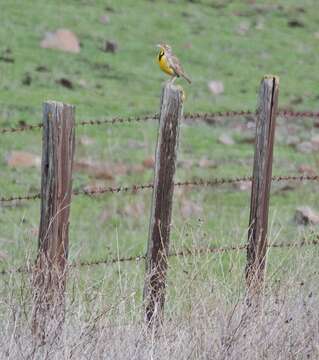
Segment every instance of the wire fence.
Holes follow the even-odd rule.
[[[134,184],[129,186],[97,187],[90,189],[77,189],[73,190],[73,196],[81,195],[93,197],[107,193],[117,194],[118,193],[136,193],[140,191],[153,189],[153,183],[148,183],[144,184]],[[175,182],[174,187],[208,187],[252,181],[252,176],[242,176],[244,177],[219,178],[205,179],[199,178],[186,181]],[[159,114],[131,117],[116,117],[108,119],[86,120],[78,122],[75,126],[108,125],[141,122],[159,119]],[[184,114],[184,119],[194,120],[199,119],[206,121],[212,121],[216,119],[225,118],[255,116],[257,111],[242,111],[208,112],[188,113]],[[185,249],[169,253],[168,257],[179,257],[195,255],[200,255],[212,253],[224,253],[234,251],[242,251],[246,249],[247,245],[233,245],[235,246]],[[70,263],[69,267],[76,267],[91,266],[103,264],[108,265],[120,262],[128,262],[145,260],[145,255],[112,258],[108,257],[100,259],[83,261]],[[311,175],[291,176],[272,176],[272,182],[292,181],[296,182],[311,181],[319,181],[319,175]],[[319,118],[319,112],[307,111],[300,112],[287,110],[280,110],[277,115],[287,118]],[[0,197],[0,203],[14,202],[40,199],[42,195],[38,192],[33,194],[19,195],[13,195]],[[308,245],[319,245],[319,240],[307,241],[303,240],[298,243],[275,243],[266,245],[270,248],[287,248],[300,247]],[[0,134],[16,133],[43,128],[42,122],[34,125],[24,125],[19,127],[5,128],[0,129]],[[0,271],[1,276],[12,273],[29,273],[32,269],[32,265],[18,267],[19,268]]]
[[[241,245],[232,245],[223,247],[187,248],[180,250],[169,252],[168,257],[178,257],[201,256],[211,254],[220,254],[239,251],[243,251],[247,249],[247,245],[243,244]],[[120,257],[113,257],[109,256],[98,259],[84,260],[76,262],[70,262],[68,265],[69,268],[77,268],[104,265],[110,265],[118,263],[133,262],[139,262],[146,259],[146,255],[132,255],[134,256]],[[276,249],[298,248],[308,246],[319,246],[319,239],[307,240],[304,239],[299,242],[285,242],[271,243],[267,244],[267,247]],[[0,275],[7,275],[19,273],[23,274],[32,273],[33,266],[30,261],[30,264],[11,269],[4,269],[0,271]],[[317,234],[315,238],[319,238]]]
[[[96,119],[79,121],[75,126],[84,126],[109,125],[130,123],[137,122],[144,122],[150,120],[159,120],[159,114],[154,114],[152,115],[139,116],[131,117],[117,117],[106,119]],[[245,110],[241,110],[237,111],[212,112],[202,112],[184,113],[184,119],[194,120],[199,119],[206,121],[211,121],[220,118],[225,118],[249,116],[255,116],[257,111]],[[284,110],[280,110],[277,115],[286,118],[319,118],[319,112],[309,111],[300,111]],[[17,127],[1,128],[0,130],[0,134],[16,133],[21,132],[34,130],[39,129],[43,127],[43,123],[36,123],[38,124],[28,125],[28,124]]]
[[[77,189],[73,191],[73,196],[84,195],[90,196],[101,195],[107,193],[136,193],[145,190],[153,189],[153,183],[147,183],[145,184],[136,184],[129,186],[103,187],[98,187],[91,189]],[[245,177],[221,178],[206,179],[198,178],[200,179],[178,182],[173,183],[175,187],[210,187],[228,184],[232,184],[244,182],[252,182],[252,176],[243,176]],[[272,182],[292,181],[296,182],[311,181],[319,181],[319,175],[303,175],[299,176],[272,176]],[[18,195],[14,195],[6,197],[0,197],[0,203],[28,200],[34,200],[42,198],[40,192],[34,194]]]

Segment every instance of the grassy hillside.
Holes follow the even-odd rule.
[[[0,53],[10,52],[9,57],[14,59],[14,63],[0,62],[1,90],[1,125],[11,125],[16,120],[35,122],[39,119],[42,100],[53,99],[76,104],[79,119],[89,116],[120,115],[156,112],[161,83],[165,78],[155,63],[155,45],[160,41],[167,41],[172,45],[193,80],[193,86],[184,85],[188,96],[186,111],[199,111],[229,109],[253,109],[255,105],[255,94],[259,79],[266,73],[277,73],[281,79],[281,106],[297,105],[301,108],[314,108],[318,102],[318,73],[315,68],[319,61],[318,48],[318,5],[316,0],[309,0],[302,3],[296,0],[259,2],[241,1],[109,1],[49,1],[44,4],[41,0],[1,1]],[[81,43],[81,53],[76,55],[40,48],[39,44],[45,33],[59,28],[68,28],[76,33]],[[224,81],[225,93],[218,97],[211,96],[206,81],[215,79]],[[120,50],[115,54],[101,52],[105,40],[116,40]],[[64,76],[74,83],[74,90],[67,90],[55,82]],[[30,85],[22,85],[26,73],[33,79]],[[100,23],[100,16],[105,14],[109,16],[109,24]],[[36,70],[40,65],[48,70],[42,73]]]
[[[191,85],[182,80],[177,81],[186,91],[185,112],[204,111],[255,109],[259,82],[264,74],[272,73],[280,77],[280,108],[318,111],[319,97],[318,83],[319,45],[319,5],[317,0],[241,1],[237,0],[147,1],[116,0],[112,1],[74,0],[66,1],[16,0],[0,1],[0,127],[10,127],[41,122],[42,102],[48,99],[75,104],[77,121],[122,116],[152,114],[158,111],[161,89],[166,77],[156,65],[156,44],[162,40],[170,43],[193,81]],[[145,254],[147,238],[151,191],[134,194],[108,194],[94,198],[79,195],[72,201],[70,227],[70,260],[92,260],[107,257]],[[171,242],[173,248],[236,245],[247,243],[250,189],[239,190],[226,184],[218,188],[176,189],[175,193]],[[154,154],[158,123],[151,121],[140,123],[78,127],[76,131],[76,160],[107,166],[113,178],[100,178],[85,171],[75,171],[73,188],[142,183],[153,181],[153,169],[144,165]],[[250,175],[252,171],[254,118],[238,116],[209,125],[203,122],[184,122],[181,129],[176,180]],[[207,300],[203,306],[205,316],[224,296],[227,303],[221,312],[229,315],[230,305],[242,295],[245,252],[190,259],[170,260],[167,313],[172,317],[191,313],[200,297],[192,298],[192,289]],[[139,318],[144,267],[141,263],[87,268],[71,274],[68,301],[72,302],[70,320],[77,311],[82,326],[93,307],[97,317],[107,304],[115,304],[114,320],[121,305],[118,300],[130,296],[128,309],[121,307],[119,325]],[[0,204],[0,269],[8,269],[33,260],[36,252],[39,220],[39,200],[14,204]],[[298,226],[293,219],[297,205],[308,205],[318,211],[318,183],[274,184],[270,204],[269,241],[294,242],[318,230],[317,226]],[[39,191],[40,185],[40,167],[9,166],[8,161],[13,151],[23,151],[41,157],[41,130],[0,135],[0,197]],[[277,124],[273,175],[297,174],[301,165],[307,165],[310,172],[318,173],[319,160],[317,151],[301,152],[295,145],[312,139],[319,134],[311,119],[280,119]],[[308,246],[300,251],[272,249],[269,258],[269,284],[274,284],[289,272],[291,281],[310,278],[313,262],[318,261],[318,249]],[[46,33],[60,28],[70,29],[78,36],[81,46],[79,55],[41,48],[40,43]],[[0,289],[11,302],[11,289],[23,308],[26,277],[12,279],[7,277]],[[210,80],[223,81],[224,93],[213,95],[207,86]],[[108,53],[102,50],[107,39],[118,43],[118,52]],[[234,145],[221,144],[220,137],[225,134],[234,138]],[[196,330],[202,313],[195,311],[195,323],[186,318]],[[66,79],[72,84],[71,89],[61,85],[60,79]],[[3,302],[4,320],[12,315]],[[295,303],[288,302],[287,312],[298,307]],[[302,300],[308,293],[294,288]],[[217,298],[211,299],[212,288],[218,288]],[[99,18],[104,15],[110,17],[107,25]],[[306,322],[298,319],[301,333]],[[189,343],[185,334],[181,347]],[[188,358],[200,358],[200,348],[194,356]],[[302,264],[303,256],[307,257],[307,267]],[[276,304],[276,290],[271,296]],[[293,271],[298,262],[298,275]]]
[[[275,73],[281,77],[280,107],[316,109],[318,74],[316,68],[319,42],[316,30],[318,15],[316,1],[307,1],[301,6],[299,1],[266,2],[267,4],[234,1],[224,2],[130,1],[87,1],[49,2],[45,4],[41,1],[2,1],[0,39],[2,56],[14,62],[0,61],[1,81],[2,88],[0,122],[2,126],[16,126],[19,122],[36,123],[41,120],[41,103],[48,98],[76,104],[77,120],[119,115],[150,114],[158,111],[159,95],[166,75],[160,72],[155,61],[156,50],[154,45],[162,39],[171,43],[194,82],[191,86],[181,82],[187,94],[185,111],[211,111],[227,109],[255,109],[259,79],[266,73]],[[79,256],[79,249],[88,257],[106,252],[109,247],[113,250],[118,237],[120,251],[143,250],[147,233],[150,192],[141,195],[105,196],[95,200],[77,197],[72,204],[71,241],[71,258]],[[246,125],[247,119],[237,118],[223,126],[183,125],[179,158],[181,162],[176,178],[247,175],[251,173],[253,148],[243,140],[254,135]],[[80,171],[74,174],[74,188],[97,184],[103,185],[152,181],[152,170],[128,171],[124,175],[115,169],[117,162],[126,166],[137,165],[154,154],[156,136],[156,123],[78,128],[76,158],[109,163],[115,181],[99,180]],[[207,242],[223,242],[240,238],[244,241],[248,214],[249,192],[232,192],[226,186],[226,191],[205,190],[177,192],[175,215],[177,229],[200,216],[209,235]],[[11,151],[19,150],[41,155],[41,135],[39,131],[1,135],[0,162],[2,195],[38,191],[40,184],[39,168],[11,168],[6,164]],[[13,249],[21,254],[26,249],[36,249],[34,236],[38,223],[39,203],[35,201],[16,208],[2,208],[3,232],[3,249],[9,253],[10,263],[20,258]],[[278,130],[275,154],[274,174],[295,173],[298,166],[304,163],[316,168],[316,154],[304,155],[285,145],[285,139],[290,132],[299,136],[300,141],[309,139],[314,133],[310,120],[303,120],[296,129],[284,122]],[[289,233],[285,224],[292,219],[295,207],[303,198],[310,206],[315,200],[311,187],[298,187],[298,191],[277,193],[272,202],[278,230]],[[81,50],[78,55],[42,48],[39,44],[45,33],[60,28],[70,28],[80,38]],[[223,94],[213,96],[208,89],[208,80],[221,80],[226,88]],[[118,53],[106,53],[101,50],[105,40],[114,39],[118,44]],[[236,139],[235,145],[228,146],[219,143],[218,137],[226,132]],[[57,82],[61,77],[72,81],[73,89],[67,89]],[[178,220],[182,206],[189,208],[190,218]],[[216,162],[213,167],[199,165],[202,159]],[[100,20],[101,15],[109,16],[109,24],[103,24]],[[233,229],[223,227],[230,221],[234,222]],[[288,209],[278,216],[278,206]],[[88,144],[80,140],[84,135],[91,140]],[[178,238],[179,229],[172,236]],[[87,234],[94,234],[88,242]],[[27,86],[25,77],[31,78]]]

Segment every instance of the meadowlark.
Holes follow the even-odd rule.
[[[172,76],[171,82],[173,83],[177,77],[182,77],[187,81],[191,84],[191,82],[190,78],[186,75],[182,67],[178,58],[172,53],[172,49],[170,45],[161,43],[156,46],[160,49],[158,56],[157,57],[157,58],[159,65],[162,71]]]

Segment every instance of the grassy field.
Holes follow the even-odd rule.
[[[317,0],[249,1],[104,1],[76,0],[70,1],[0,0],[0,127],[13,127],[23,123],[35,124],[41,121],[42,102],[48,99],[75,104],[77,121],[122,116],[153,114],[158,112],[161,89],[166,77],[159,70],[155,60],[157,42],[164,41],[170,43],[193,81],[192,85],[179,81],[186,93],[185,112],[231,110],[255,110],[259,83],[264,74],[272,73],[280,77],[280,108],[318,110],[319,10]],[[146,247],[151,191],[134,194],[111,194],[93,198],[78,195],[72,202],[70,228],[70,260],[75,261],[144,254]],[[250,190],[239,191],[228,185],[216,188],[177,189],[175,193],[172,234],[172,248],[237,245],[246,243]],[[87,186],[133,184],[153,181],[153,170],[142,166],[143,161],[154,155],[158,124],[151,120],[143,123],[78,127],[76,134],[76,161],[84,160],[109,166],[114,179],[98,179],[84,171],[74,172],[74,189],[81,189]],[[254,136],[253,119],[249,117],[235,117],[210,125],[200,122],[183,122],[181,130],[176,180],[250,175],[252,171],[253,145],[248,140]],[[0,270],[12,268],[33,260],[36,252],[39,217],[39,201],[31,201],[12,206],[0,204]],[[78,280],[77,288],[84,305],[90,288],[99,293],[101,308],[104,302],[118,304],[116,299],[127,296],[131,283],[135,289],[128,317],[137,318],[140,304],[144,268],[142,263],[85,268],[73,277]],[[278,184],[273,185],[270,207],[270,241],[297,241],[318,228],[297,226],[293,219],[296,207],[306,204],[318,210],[317,184],[305,183],[288,188]],[[40,167],[8,167],[8,158],[13,151],[22,151],[41,156],[41,131],[0,135],[0,196],[38,192],[40,185]],[[277,127],[273,175],[297,175],[300,165],[308,165],[313,172],[318,172],[318,152],[302,153],[289,144],[292,136],[297,143],[309,140],[319,134],[311,119],[279,119]],[[203,295],[212,283],[203,279],[213,277],[230,303],[242,293],[245,254],[236,252],[232,255],[208,256],[203,259],[203,268],[199,266],[195,289],[204,286]],[[175,300],[185,296],[182,275],[192,273],[193,261],[171,260],[169,283],[182,285],[169,287],[168,314],[183,314],[191,302],[191,285],[184,303]],[[40,48],[40,42],[45,33],[60,28],[67,28],[75,32],[80,41],[82,51],[78,54]],[[272,250],[269,259],[269,274],[279,274],[293,269],[300,254],[296,251]],[[225,92],[214,96],[207,85],[210,80],[223,81]],[[6,279],[1,289],[8,296],[8,289],[23,288],[19,280]],[[115,54],[102,51],[105,40],[115,40],[119,46]],[[312,247],[302,250],[309,262],[318,260],[318,250]],[[218,139],[226,133],[234,139],[234,145],[223,145]],[[63,78],[72,82],[72,90],[62,86],[58,81]],[[101,15],[109,15],[109,24],[103,24],[100,20]],[[311,273],[311,265],[307,265],[300,276]],[[228,272],[229,267],[237,270]]]

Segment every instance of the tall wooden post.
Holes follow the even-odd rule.
[[[164,307],[165,295],[165,285],[167,266],[167,258],[169,247],[173,195],[174,187],[174,178],[178,143],[179,127],[182,116],[182,89],[167,82],[162,92],[159,127],[159,129],[156,152],[155,169],[150,221],[146,265],[146,270],[144,290],[145,318],[148,326],[153,325],[158,326],[162,320]]]
[[[257,112],[256,133],[254,162],[249,223],[247,256],[246,277],[247,284],[250,290],[254,292],[259,292],[263,283],[266,259],[269,200],[272,172],[273,150],[276,118],[278,103],[279,79],[275,76],[265,76],[261,82],[259,96],[259,104]]]
[[[38,242],[38,254],[33,275],[33,284],[34,298],[32,330],[34,335],[44,344],[49,336],[57,336],[64,321],[64,294],[66,279],[66,268],[68,253],[68,239],[69,217],[72,189],[72,173],[74,149],[74,136],[75,110],[73,106],[51,101],[43,104],[43,141],[42,146],[41,213]]]

